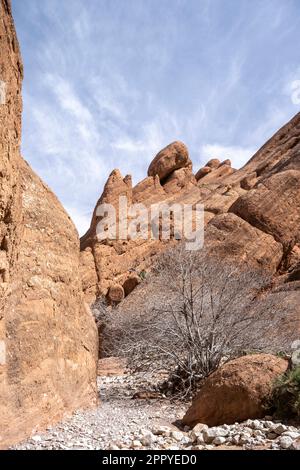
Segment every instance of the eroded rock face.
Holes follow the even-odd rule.
[[[0,448],[4,446],[6,432],[12,426],[9,422],[12,417],[12,404],[13,392],[9,384],[7,374],[7,360],[9,353],[7,346],[6,315],[13,309],[11,294],[13,279],[21,234],[20,226],[22,219],[20,182],[17,167],[18,163],[21,131],[21,113],[22,109],[21,92],[21,86],[23,71],[18,44],[11,15],[11,7],[10,2],[0,0],[0,79],[2,83],[0,102],[0,241],[1,245],[0,266],[0,417]]]
[[[227,363],[211,375],[206,381],[189,409],[183,419],[183,423],[192,427],[199,423],[207,424],[209,426],[216,426],[224,424],[231,424],[249,419],[261,418],[265,416],[266,412],[265,404],[271,390],[274,380],[284,373],[287,369],[288,365],[287,361],[278,357],[266,354],[257,354],[238,358]]]
[[[240,197],[232,206],[230,210],[254,226],[271,235],[287,249],[294,247],[296,243],[300,242],[300,171],[296,170],[285,170],[285,171],[274,174],[259,183],[245,195]]]
[[[275,241],[273,237],[254,227],[234,214],[226,213],[213,218],[207,227],[205,235],[208,252],[218,256],[221,260],[230,259],[231,262],[235,261],[238,262],[242,261],[250,266],[262,267],[274,273],[275,273],[282,259],[283,251],[282,245]]]
[[[4,308],[8,305],[10,290],[10,279],[17,255],[17,247],[19,235],[19,226],[22,219],[21,204],[21,196],[19,178],[17,167],[18,162],[21,132],[21,114],[22,110],[21,89],[21,84],[23,76],[23,69],[11,14],[10,2],[1,0],[0,5],[0,129],[0,300],[0,341],[5,342]],[[4,358],[0,362],[0,388],[1,380]],[[6,344],[2,343],[2,351]]]
[[[231,161],[228,159],[222,162],[217,159],[211,159],[205,166],[199,169],[195,176],[197,181],[202,180],[201,183],[208,183],[213,180],[217,182],[219,178],[230,175],[236,171],[231,167]]]
[[[0,448],[4,448],[36,430],[51,424],[77,409],[95,405],[97,401],[96,374],[98,343],[96,326],[89,309],[84,303],[79,268],[79,241],[75,227],[53,193],[34,173],[20,155],[22,66],[12,18],[10,0],[0,0],[0,79],[5,81],[7,86],[5,104],[0,105],[0,165],[0,230],[1,240],[0,273],[1,304],[0,325]]]

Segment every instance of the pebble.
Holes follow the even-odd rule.
[[[292,446],[293,442],[292,438],[288,436],[282,436],[279,441],[280,447],[283,449],[288,449]]]
[[[216,437],[213,441],[213,445],[214,445],[218,446],[223,444],[226,443],[226,438],[224,437],[218,436],[220,437]]]
[[[234,446],[241,449],[248,449],[263,448],[276,450],[287,449],[300,450],[300,427],[290,426],[274,420],[269,416],[262,420],[256,419],[230,425],[215,426],[210,428],[205,424],[199,423],[192,429],[186,426],[183,430],[178,429],[172,424],[185,414],[188,404],[181,402],[172,402],[167,399],[141,400],[131,400],[135,392],[144,389],[154,390],[155,384],[154,378],[143,374],[134,374],[130,376],[114,377],[99,377],[99,392],[101,399],[101,406],[94,410],[75,413],[72,418],[57,425],[50,427],[43,433],[36,434],[30,439],[13,447],[12,449],[25,450],[45,449],[64,450],[88,449],[95,450],[127,450],[131,449],[174,450],[213,450],[221,446]]]

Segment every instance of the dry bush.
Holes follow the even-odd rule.
[[[107,355],[119,355],[127,358],[128,366],[134,371],[164,371],[169,373],[169,379],[165,386],[170,392],[189,394],[201,380],[209,375],[225,361],[248,352],[257,351],[275,352],[287,348],[290,342],[289,335],[284,336],[281,326],[282,319],[286,314],[279,304],[279,299],[268,295],[271,280],[267,274],[259,270],[225,263],[203,253],[186,251],[179,248],[164,254],[147,282],[156,285],[150,290],[154,293],[145,300],[145,308],[143,312],[132,311],[122,316],[122,310],[110,310],[104,307],[105,312],[102,316],[102,354]],[[147,294],[147,286],[143,287]]]

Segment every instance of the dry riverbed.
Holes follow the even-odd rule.
[[[172,402],[166,398],[154,399],[131,399],[137,391],[149,388],[149,384],[153,385],[153,379],[137,374],[132,376],[104,377],[98,378],[99,392],[102,404],[97,409],[88,411],[75,413],[72,418],[46,430],[46,432],[36,434],[30,439],[14,447],[14,449],[44,449],[53,450],[57,449],[68,450],[76,449],[103,450],[132,449],[176,450],[180,449],[191,450],[240,449],[291,449],[300,450],[300,428],[272,421],[268,418],[261,420],[249,420],[244,423],[210,428],[199,424],[194,430],[180,429],[173,424],[182,418],[189,403]]]

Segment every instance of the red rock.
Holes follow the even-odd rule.
[[[11,14],[11,4],[9,0],[0,0],[0,64],[1,78],[7,85],[6,103],[0,105],[0,295],[0,448],[4,448],[29,435],[35,430],[54,423],[79,408],[91,407],[97,404],[96,381],[96,370],[98,343],[97,330],[89,308],[84,303],[79,268],[79,241],[77,232],[72,222],[53,193],[35,174],[30,167],[20,156],[22,63]]]
[[[251,190],[237,200],[229,210],[233,212],[254,226],[271,235],[286,248],[293,246],[300,241],[300,170],[286,170],[265,178],[262,184],[256,184],[255,188]]]
[[[130,275],[125,281],[123,285],[125,296],[128,296],[138,285],[141,281],[140,277],[136,275]]]
[[[111,303],[118,303],[122,301],[124,299],[125,295],[123,287],[117,284],[114,284],[110,286],[108,293],[108,297]]]
[[[253,172],[243,178],[240,183],[242,189],[249,190],[253,188],[257,181],[257,176],[256,172]]]
[[[148,170],[148,176],[154,176],[158,175],[161,181],[163,180],[173,172],[181,168],[191,168],[192,166],[187,147],[181,142],[177,141],[169,145],[159,152],[151,163]]]
[[[232,167],[231,166],[231,160],[229,159],[228,159],[224,160],[224,161],[220,163],[219,167],[224,166],[224,165]]]
[[[198,181],[208,174],[212,172],[212,168],[208,166],[206,166],[200,169],[199,169],[195,176],[196,180]]]
[[[205,167],[209,167],[213,169],[215,169],[219,167],[221,163],[219,159],[215,158],[210,160],[206,163]]]
[[[206,424],[209,426],[216,426],[224,424],[231,424],[244,421],[248,419],[257,419],[262,418],[266,415],[265,403],[271,390],[274,380],[284,373],[287,369],[288,365],[287,361],[278,357],[267,354],[258,354],[238,358],[227,363],[211,375],[205,382],[183,419],[184,424],[192,427],[198,423]]]

